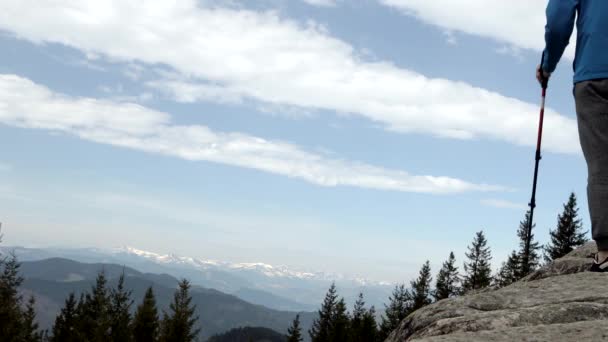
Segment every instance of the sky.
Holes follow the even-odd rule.
[[[533,73],[542,53],[546,1],[454,0],[261,0],[257,1],[157,0],[0,0],[0,167],[0,218],[5,245],[113,248],[126,245],[150,251],[237,262],[262,262],[307,270],[334,272],[376,280],[403,282],[412,278],[426,259],[435,271],[453,250],[460,264],[476,231],[485,231],[496,268],[517,245],[516,229],[524,217],[530,198],[540,95]],[[579,146],[572,94],[572,50],[570,46],[549,85],[535,218],[535,238],[544,245],[570,192],[576,192],[585,229],[589,229],[586,199],[586,166]]]

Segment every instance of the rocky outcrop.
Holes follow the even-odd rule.
[[[418,310],[406,318],[388,338],[386,342],[418,341],[571,341],[575,340],[594,341],[608,340],[608,274],[585,272],[593,261],[592,257],[595,251],[595,243],[589,243],[535,272],[515,284],[499,289],[490,289],[486,291],[457,298],[446,299]]]
[[[578,248],[562,258],[558,259],[546,266],[534,272],[522,280],[525,281],[531,281],[556,276],[583,272],[587,270],[592,262],[594,255],[597,251],[596,245],[594,242],[590,242],[585,245]]]

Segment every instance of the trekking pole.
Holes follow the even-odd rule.
[[[544,52],[541,60],[540,75],[542,92],[541,93],[541,103],[539,121],[537,143],[535,158],[535,165],[531,200],[529,204],[530,210],[530,214],[528,223],[525,247],[525,252],[524,256],[525,268],[527,268],[529,259],[533,222],[533,216],[536,205],[536,193],[539,163],[542,158],[541,155],[541,146],[543,127],[546,92],[548,84],[548,79],[544,77],[544,72],[542,68],[544,60]],[[530,270],[525,269],[526,273]]]

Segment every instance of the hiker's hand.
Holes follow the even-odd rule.
[[[542,71],[545,80],[549,80],[549,79],[551,76],[551,74],[546,72],[541,69],[541,65],[538,65],[536,71],[536,77],[538,81],[538,82],[542,84],[542,80],[541,73]]]

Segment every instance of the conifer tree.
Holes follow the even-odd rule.
[[[110,318],[111,340],[114,342],[127,342],[131,341],[132,334],[130,328],[131,318],[130,309],[133,303],[130,297],[132,292],[126,290],[124,286],[125,277],[123,272],[119,278],[116,288],[111,290],[110,299],[110,309],[109,307]]]
[[[362,293],[360,293],[353,310],[350,326],[350,341],[355,342],[370,342],[376,341],[377,336],[377,325],[375,319],[375,310],[373,307],[368,310],[365,308],[365,304]]]
[[[13,254],[8,257],[0,257],[0,335],[6,342],[18,341],[22,338],[23,328],[23,317],[21,309],[22,302],[22,298],[18,293],[18,289],[24,280],[19,274],[19,269],[20,265],[15,255]]]
[[[562,213],[558,217],[558,223],[556,229],[550,231],[550,241],[545,248],[545,253],[544,258],[546,262],[549,262],[562,257],[571,252],[575,248],[584,244],[588,241],[586,237],[587,232],[582,231],[582,222],[578,216],[578,211],[576,195],[572,192],[569,197],[568,202],[564,204]]]
[[[495,285],[499,287],[507,286],[515,282],[520,279],[520,268],[521,270],[520,261],[520,256],[517,252],[513,251],[505,263],[504,261],[495,279]]]
[[[379,340],[384,341],[390,333],[399,326],[400,322],[412,312],[412,301],[410,292],[406,289],[404,285],[397,285],[393,291],[392,295],[389,298],[389,305],[385,305],[385,312],[382,318],[379,334]]]
[[[478,231],[472,243],[468,248],[468,252],[465,254],[468,260],[468,261],[464,263],[464,269],[463,290],[466,292],[483,288],[489,286],[491,282],[491,267],[490,263],[491,259],[491,253],[490,249],[487,245],[487,241],[483,232],[484,231]]]
[[[427,260],[423,265],[419,273],[418,278],[410,283],[411,289],[412,311],[419,309],[431,303],[431,284],[432,280],[431,273],[430,262]]]
[[[107,288],[107,280],[105,276],[105,271],[102,270],[97,276],[95,284],[92,288],[90,293],[85,294],[83,301],[79,304],[79,329],[86,340],[94,342],[99,342],[111,340],[110,331],[110,299]]]
[[[42,342],[42,334],[39,330],[39,326],[36,321],[35,304],[35,299],[32,295],[28,301],[24,312],[23,313],[22,338],[22,342]]]
[[[318,312],[318,317],[313,322],[313,324],[309,332],[312,342],[323,342],[330,341],[330,336],[332,325],[331,323],[336,306],[338,297],[335,283],[333,283],[326,294],[322,305]]]
[[[335,342],[347,341],[348,339],[350,328],[350,319],[345,302],[344,298],[341,298],[336,304],[334,312],[332,314],[330,336],[330,341]]]
[[[80,295],[76,305],[76,317],[78,318],[76,322],[77,322],[79,329],[84,325],[86,304],[86,298],[85,293],[80,293]]]
[[[360,336],[362,333],[364,317],[366,312],[364,299],[362,293],[359,294],[358,298],[354,305],[352,313],[351,324],[351,333],[353,341],[359,341],[356,336]]]
[[[54,325],[52,329],[52,336],[50,340],[52,342],[77,342],[83,340],[79,330],[78,313],[77,303],[73,291],[66,300],[64,306],[57,317],[56,317]]]
[[[138,306],[134,317],[132,327],[134,342],[155,342],[158,340],[159,330],[159,318],[155,298],[152,287],[149,287],[146,292],[142,303]]]
[[[361,342],[366,341],[364,342],[369,342],[378,341],[378,327],[376,319],[376,311],[374,306],[371,306],[364,315],[362,333],[362,337]]]
[[[520,225],[518,229],[517,234],[520,240],[519,261],[519,270],[517,276],[518,280],[524,277],[537,268],[540,261],[540,257],[539,253],[540,247],[539,243],[534,241],[534,234],[531,233],[529,248],[530,249],[526,250],[526,242],[527,234],[530,222],[530,211],[527,211],[524,220],[520,222]],[[534,226],[533,224],[532,233],[534,230]]]
[[[201,329],[195,329],[194,327],[198,319],[196,315],[196,306],[191,304],[192,300],[189,291],[191,286],[188,280],[184,279],[179,284],[179,289],[175,292],[173,301],[170,305],[170,315],[165,312],[161,327],[161,340],[168,342],[190,342],[196,339]]]
[[[20,265],[15,254],[13,253],[6,257],[0,254],[0,339],[4,342],[36,342],[41,341],[42,335],[38,330],[38,324],[36,323],[35,304],[35,300],[31,296],[24,309],[22,297],[19,293],[19,288],[23,282],[23,278],[19,274]],[[2,235],[0,231],[0,243],[2,239]]]
[[[453,252],[450,252],[448,260],[443,263],[442,267],[438,273],[436,281],[435,290],[433,294],[436,301],[452,297],[457,296],[460,292],[458,285],[460,281],[460,275],[459,277],[458,267],[455,266],[456,260]]]
[[[301,329],[300,324],[300,315],[298,314],[292,323],[292,326],[288,328],[288,335],[287,342],[302,342],[303,338]]]

